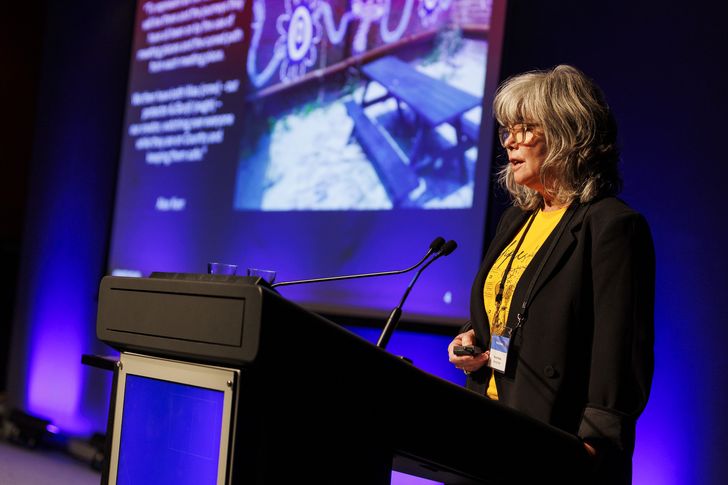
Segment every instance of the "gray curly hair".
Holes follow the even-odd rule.
[[[541,167],[540,178],[548,195],[559,203],[569,203],[575,200],[585,203],[600,196],[617,194],[621,188],[621,180],[618,169],[619,153],[616,141],[617,129],[615,120],[603,94],[596,84],[576,68],[566,65],[560,65],[548,71],[532,71],[509,78],[499,88],[494,99],[494,112],[497,122],[504,127],[520,123],[531,123],[540,125],[543,131],[548,154]],[[515,183],[510,164],[506,164],[498,173],[499,181],[511,195],[514,205],[526,210],[532,210],[542,206],[544,198],[537,191]]]

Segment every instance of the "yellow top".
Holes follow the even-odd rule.
[[[552,232],[566,211],[566,207],[554,211],[544,212],[539,210],[514,260],[506,278],[500,305],[496,304],[496,296],[505,271],[516,247],[528,223],[526,223],[506,248],[501,253],[491,268],[485,281],[484,290],[484,299],[486,313],[490,322],[490,330],[492,335],[501,335],[506,325],[514,291],[523,273],[535,255]],[[486,395],[490,398],[497,400],[498,398],[494,375],[492,373]]]

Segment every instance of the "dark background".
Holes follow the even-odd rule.
[[[656,341],[657,363],[651,401],[640,423],[634,483],[722,483],[728,471],[725,438],[728,434],[726,375],[728,272],[726,216],[722,206],[728,174],[725,78],[728,41],[725,2],[684,3],[611,1],[607,2],[510,0],[503,51],[502,77],[527,70],[569,62],[593,77],[604,90],[619,122],[624,186],[623,198],[646,216],[652,227],[657,256]],[[0,390],[20,406],[28,407],[29,363],[35,355],[39,313],[64,309],[63,298],[78,298],[89,307],[78,315],[88,333],[86,351],[94,351],[95,288],[104,273],[123,113],[134,1],[128,0],[94,0],[15,2],[5,7],[0,22],[2,128],[1,132],[0,249],[3,288],[0,292]],[[105,399],[88,391],[81,401],[102,419]],[[485,226],[491,232],[505,199],[496,193]],[[69,292],[49,302],[44,294],[51,285],[65,285]]]

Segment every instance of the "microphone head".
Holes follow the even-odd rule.
[[[440,237],[435,238],[430,245],[430,250],[433,252],[441,251],[439,250],[444,246],[445,242],[444,238]]]
[[[448,240],[443,246],[439,253],[442,256],[446,256],[452,253],[457,247],[457,243],[453,240]]]

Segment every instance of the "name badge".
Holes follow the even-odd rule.
[[[503,335],[491,335],[490,344],[490,355],[488,363],[489,367],[504,374],[506,367],[508,351],[511,338],[510,338],[512,330],[509,328],[505,328]]]

